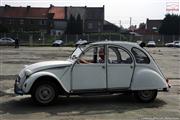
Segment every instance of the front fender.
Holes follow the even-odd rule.
[[[134,73],[131,85],[131,90],[146,90],[155,89],[160,90],[164,88],[168,88],[168,86],[166,82],[165,78],[164,78],[159,74],[155,71],[151,69],[143,68],[144,69],[139,69],[137,68]]]
[[[52,77],[58,81],[62,86],[65,91],[68,92],[66,88],[65,88],[61,82],[61,81],[57,76],[52,73],[48,72],[39,72],[32,74],[24,83],[22,87],[22,89],[24,93],[28,93],[30,90],[34,82],[39,78],[43,76],[48,76]]]

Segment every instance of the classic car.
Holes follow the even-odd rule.
[[[58,95],[70,96],[71,95],[90,95],[94,94],[98,95],[107,94],[122,93],[126,92],[131,93],[141,102],[152,102],[156,98],[158,91],[168,91],[169,87],[168,80],[164,76],[160,70],[158,66],[152,57],[145,49],[141,47],[136,43],[127,42],[111,41],[101,41],[79,46],[75,49],[71,56],[65,61],[49,61],[41,62],[26,66],[19,74],[15,81],[15,85],[14,90],[16,94],[24,95],[25,94],[30,94],[36,103],[40,104],[45,105],[53,103],[57,99]]]

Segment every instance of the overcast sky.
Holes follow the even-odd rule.
[[[166,8],[166,4],[170,2],[179,2],[179,0],[0,0],[0,5],[3,6],[6,4],[13,6],[25,6],[30,5],[36,7],[49,7],[50,4],[53,4],[55,6],[78,6],[97,7],[103,7],[101,6],[105,5],[105,19],[119,26],[121,19],[121,25],[123,25],[123,27],[128,27],[130,22],[130,16],[132,19],[132,25],[139,25],[139,23],[143,22],[145,23],[147,18],[152,19],[163,19],[166,13],[167,13]],[[172,13],[179,14],[180,11],[179,11],[175,11]]]

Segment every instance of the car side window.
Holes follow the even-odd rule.
[[[86,51],[81,55],[79,60],[79,64],[83,64],[98,63],[104,63],[105,61],[105,51],[104,46],[95,46],[97,47],[92,47]]]
[[[127,53],[128,52],[120,48],[116,47],[110,47],[112,46],[108,47],[108,63],[113,64],[131,64],[132,63],[132,59],[131,56]]]
[[[142,64],[149,64],[150,62],[150,60],[146,54],[141,50],[137,48],[132,48],[132,50],[131,50],[135,58],[137,63]]]

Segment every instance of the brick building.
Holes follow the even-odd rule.
[[[50,6],[50,7],[45,8],[33,7],[29,6],[25,7],[12,7],[8,5],[6,5],[0,7],[0,26],[1,28],[5,28],[10,32],[18,31],[22,32],[31,31],[35,31],[52,34],[53,35],[58,35],[63,34],[67,27],[67,22],[69,19],[71,15],[77,19],[77,15],[80,15],[82,20],[83,20],[83,31],[84,33],[95,32],[101,32],[103,31],[104,13],[104,6],[102,7],[71,7],[73,6],[67,7],[58,7],[51,5]]]
[[[146,21],[146,25],[145,29],[136,29],[135,32],[142,35],[141,39],[142,38],[145,42],[151,41],[149,40],[153,40],[157,43],[163,45],[164,43],[171,42],[175,40],[176,40],[180,39],[180,36],[178,35],[163,35],[159,34],[159,29],[163,21],[164,20],[158,19],[147,19]]]

